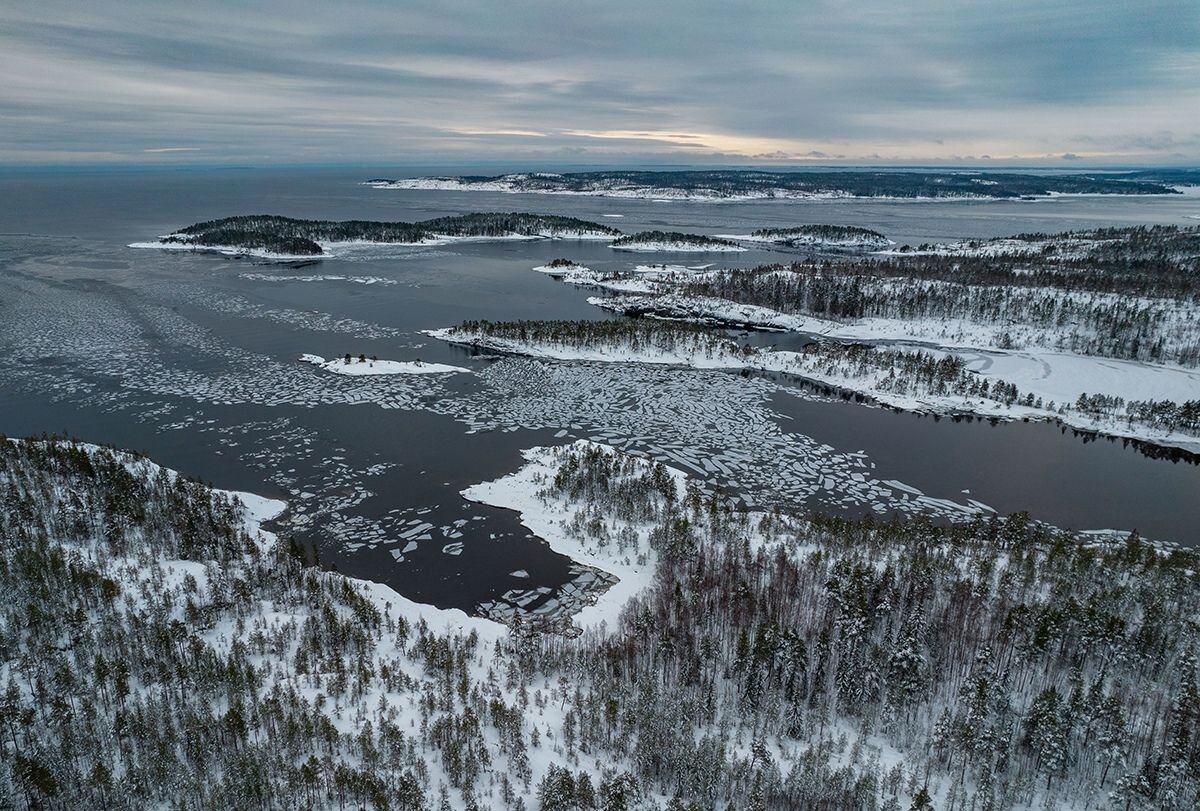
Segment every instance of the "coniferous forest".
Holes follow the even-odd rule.
[[[611,244],[615,248],[632,247],[642,245],[680,245],[698,247],[729,248],[736,247],[736,243],[729,240],[682,232],[654,230],[621,236]]]
[[[1200,345],[1195,338],[1196,305],[1200,300],[1200,229],[1157,226],[1048,235],[1028,234],[1009,239],[947,246],[924,246],[916,251],[838,261],[805,262],[704,274],[673,285],[671,292],[769,308],[778,312],[807,315],[839,321],[876,318],[910,322],[954,321],[970,332],[971,325],[1012,327],[997,334],[995,344],[1001,349],[1039,347],[1083,354],[1188,366],[1200,365]],[[1033,249],[1012,250],[1013,242]]]
[[[13,808],[328,808],[755,809],[1040,808],[1191,809],[1200,797],[1200,693],[1196,659],[1199,561],[1191,551],[1155,547],[1133,536],[1106,544],[1089,542],[1014,514],[947,528],[922,521],[856,520],[731,511],[657,465],[583,443],[560,450],[539,497],[576,511],[565,530],[598,547],[618,545],[655,563],[654,577],[612,626],[567,638],[516,626],[491,637],[432,624],[335,573],[308,566],[293,543],[267,547],[246,533],[238,501],[129,455],[60,441],[0,442],[0,586],[7,595],[0,624],[0,783]]]

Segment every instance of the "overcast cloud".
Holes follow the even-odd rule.
[[[796,163],[977,161],[1080,164],[1200,163],[1200,4],[1193,0],[1147,2],[988,0],[714,2],[687,1],[523,2],[460,0],[449,2],[232,2],[0,0],[0,163],[414,163],[507,160],[533,164],[643,161]]]

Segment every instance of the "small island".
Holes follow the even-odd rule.
[[[867,251],[885,249],[895,244],[880,232],[858,226],[807,224],[792,227],[780,228],[760,228],[745,236],[730,235],[725,238],[791,248],[809,248],[842,251]]]
[[[433,374],[471,372],[467,368],[435,363],[425,363],[418,359],[414,361],[401,361],[381,360],[373,356],[368,358],[364,353],[354,357],[350,354],[330,360],[316,354],[304,354],[299,357],[300,362],[315,365],[325,371],[347,376],[379,376],[403,374]]]
[[[747,249],[728,239],[678,232],[656,231],[641,232],[621,237],[611,243],[611,247],[616,250],[639,252],[741,252]]]
[[[348,247],[379,245],[408,246],[436,245],[459,241],[484,241],[514,239],[581,239],[610,240],[621,236],[620,230],[605,225],[565,216],[522,213],[497,213],[493,212],[447,216],[414,223],[402,222],[306,220],[272,215],[248,215],[228,217],[194,224],[150,242],[131,243],[131,247],[200,251],[288,260],[328,256]]]
[[[567,258],[556,258],[545,264],[534,268],[537,271],[555,278],[559,278],[574,271],[589,269],[572,260]]]

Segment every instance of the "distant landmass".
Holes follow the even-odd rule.
[[[560,194],[659,199],[711,200],[836,198],[847,197],[922,199],[963,198],[1033,198],[1064,194],[1098,194],[1133,195],[1181,193],[1172,184],[1192,185],[1200,181],[1200,174],[1184,170],[1166,170],[1119,173],[1071,174],[1041,174],[965,171],[810,171],[717,170],[711,171],[599,171],[572,173],[529,172],[488,176],[452,176],[391,179],[375,178],[363,182],[380,189],[411,189]]]

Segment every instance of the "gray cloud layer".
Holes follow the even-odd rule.
[[[985,156],[1029,162],[1067,154],[1092,163],[1200,161],[1200,7],[1192,0],[1150,0],[1134,3],[1099,0],[916,0],[721,2],[690,0],[584,3],[453,0],[449,2],[223,2],[39,0],[0,8],[0,163],[116,162],[413,162],[479,159],[614,161],[629,157],[689,160],[955,161]]]

